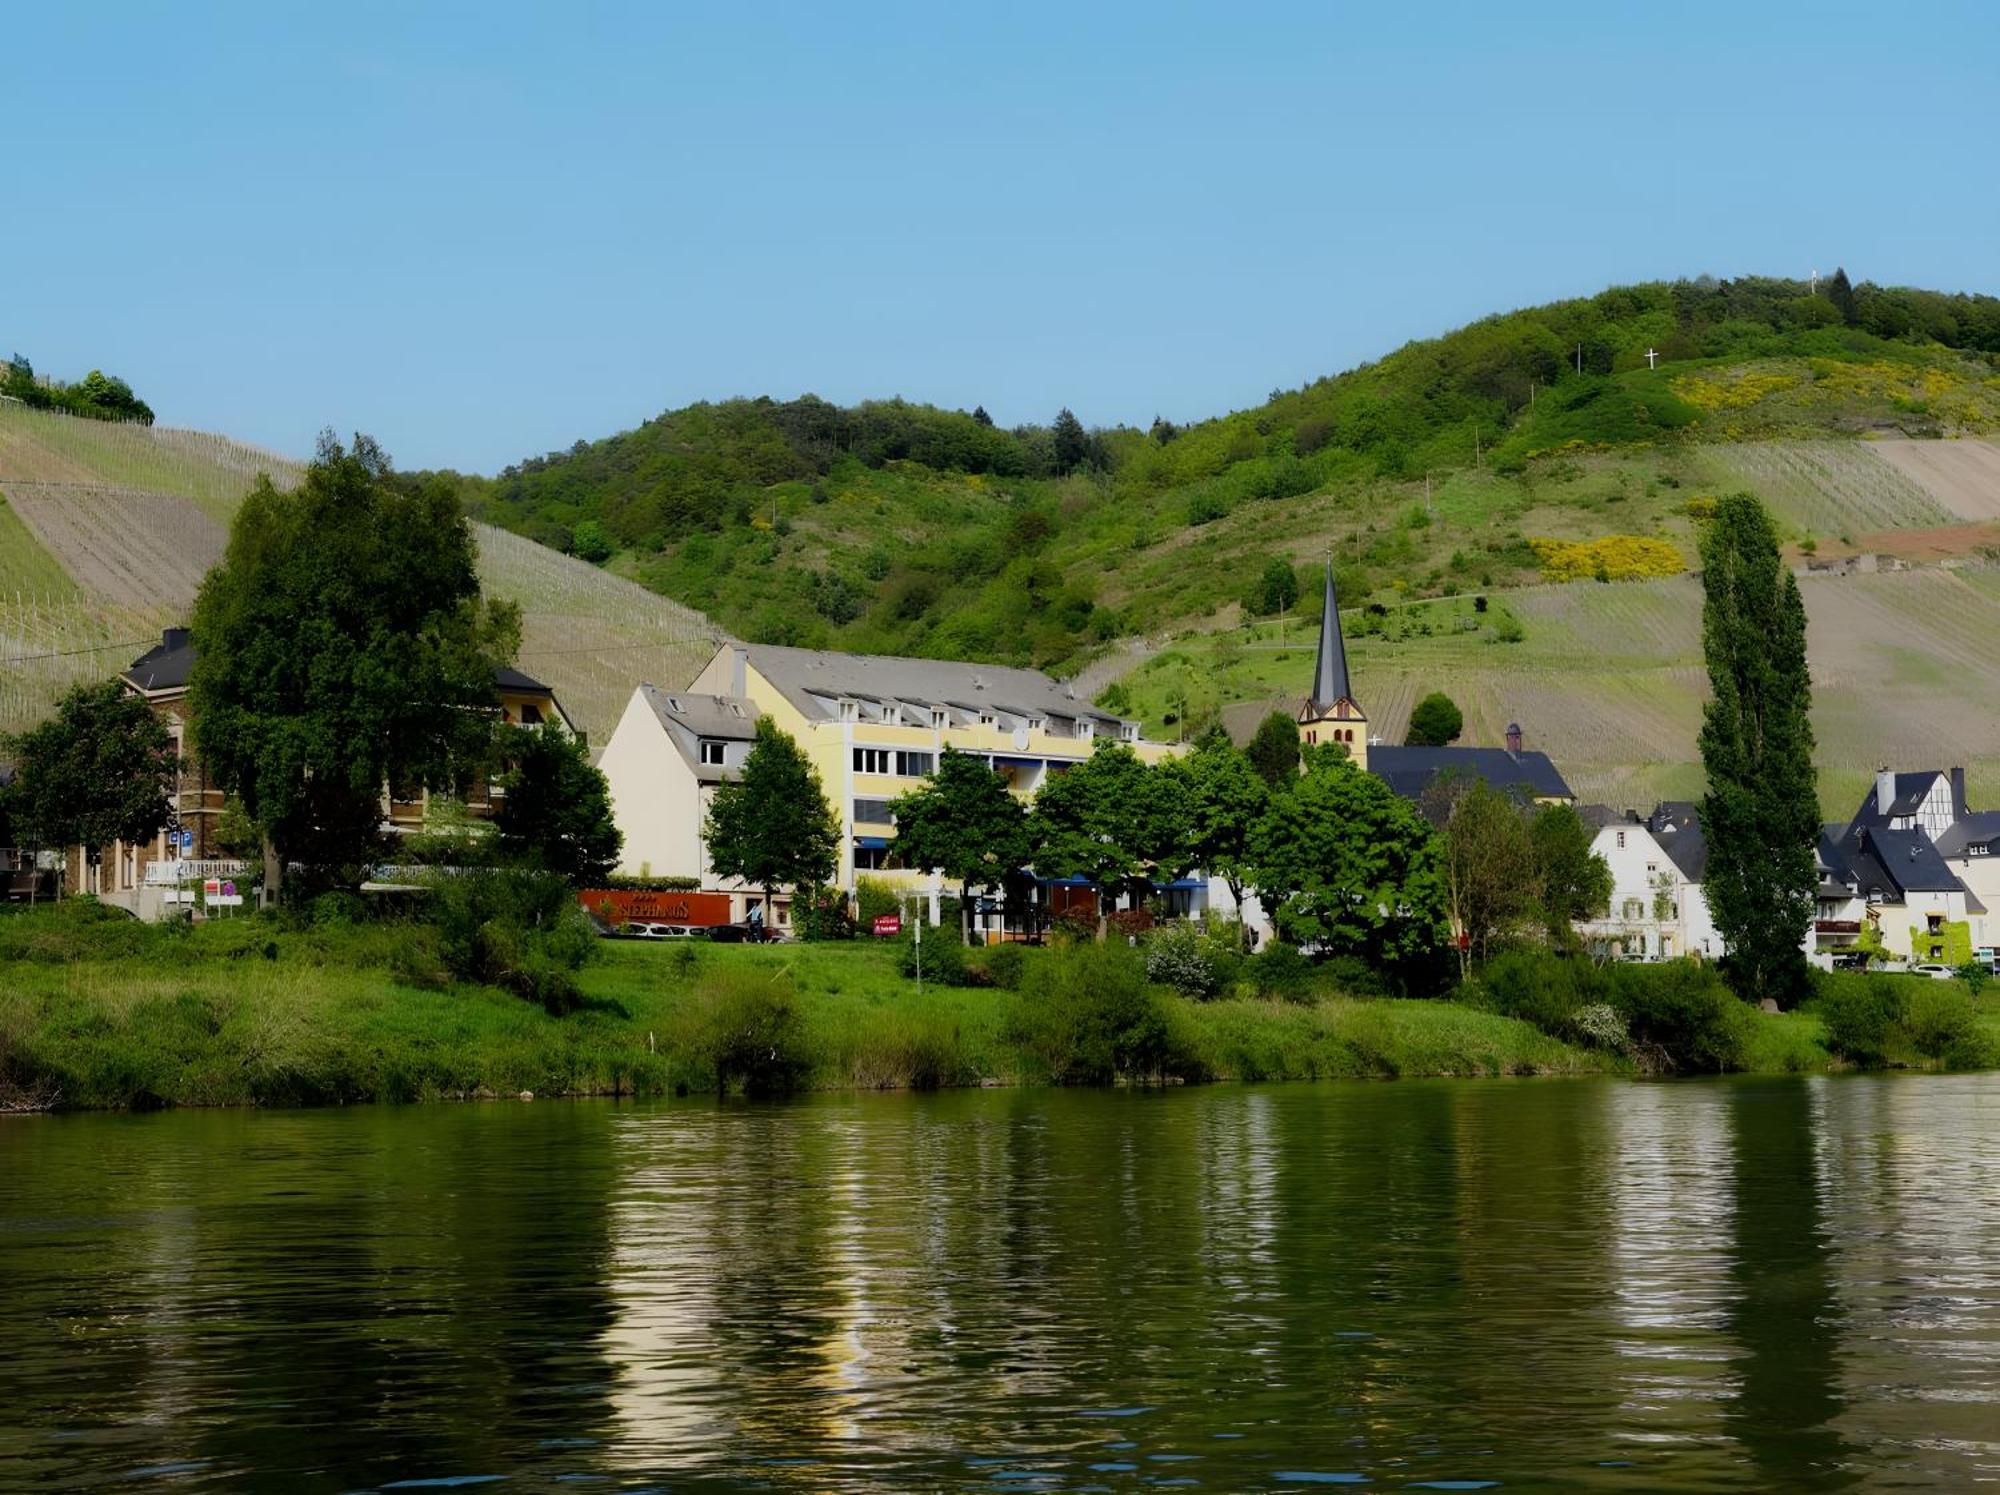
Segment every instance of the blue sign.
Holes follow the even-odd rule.
[[[183,828],[179,834],[179,849],[184,853],[192,850],[194,843],[194,835],[191,829]]]

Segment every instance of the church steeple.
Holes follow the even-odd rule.
[[[1311,695],[1303,704],[1298,719],[1305,746],[1334,743],[1345,747],[1351,760],[1361,769],[1367,766],[1368,742],[1367,717],[1353,697],[1346,660],[1331,558],[1326,563],[1322,620]]]
[[[1340,625],[1334,575],[1329,559],[1325,571],[1323,610],[1314,679],[1309,704],[1325,714],[1338,702],[1352,699]]]

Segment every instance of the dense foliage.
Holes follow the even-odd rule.
[[[1699,741],[1708,788],[1699,813],[1710,848],[1704,886],[1717,928],[1732,953],[1728,963],[1732,981],[1745,999],[1793,1005],[1804,995],[1806,975],[1802,943],[1814,909],[1815,845],[1819,825],[1804,607],[1795,578],[1781,561],[1769,517],[1755,498],[1738,494],[1722,499],[1702,543],[1704,602],[1703,639],[1712,697],[1705,707]]]
[[[1422,698],[1411,712],[1406,740],[1409,745],[1424,746],[1446,746],[1456,741],[1463,732],[1463,717],[1461,711],[1448,695],[1441,692],[1431,692]]]
[[[764,890],[767,929],[774,890],[779,887],[811,888],[830,880],[839,863],[840,820],[827,800],[817,771],[793,738],[766,716],[756,723],[756,740],[737,778],[717,785],[702,832],[712,873],[721,878],[735,878]]]
[[[501,785],[504,792],[495,820],[503,852],[524,864],[554,874],[575,885],[600,886],[617,862],[623,839],[614,821],[607,780],[591,762],[584,743],[552,722],[510,734],[501,743],[507,762]]]
[[[16,762],[14,779],[0,790],[0,816],[25,843],[57,847],[80,845],[92,860],[115,840],[136,843],[150,840],[167,822],[178,769],[169,732],[149,706],[116,680],[75,687],[61,699],[52,717],[8,744]]]
[[[1027,862],[1030,848],[1026,810],[987,763],[946,746],[935,771],[922,785],[895,800],[891,807],[897,828],[896,851],[904,866],[936,872],[959,882],[965,895],[961,899],[964,939],[971,943],[972,891],[998,887],[1003,879]]]
[[[37,378],[28,359],[16,353],[0,372],[0,396],[34,407],[95,419],[132,422],[150,426],[154,421],[154,413],[125,380],[94,369],[75,384]]]
[[[328,432],[299,489],[281,494],[262,478],[236,515],[225,556],[201,584],[192,619],[199,650],[188,690],[196,748],[216,783],[230,792],[268,836],[275,854],[265,876],[272,889],[285,863],[300,862],[313,882],[357,882],[378,844],[382,792],[455,791],[489,773],[495,717],[495,670],[512,656],[519,630],[517,610],[481,599],[473,536],[450,485],[430,481],[412,492],[391,483],[387,458],[364,436],[347,451]]]
[[[1855,284],[1845,305],[1792,279],[1697,279],[1629,286],[1489,318],[1215,420],[1091,431],[1066,409],[1047,425],[1000,429],[983,416],[893,400],[841,407],[817,398],[733,400],[669,411],[629,432],[525,460],[493,479],[453,477],[477,514],[543,542],[614,566],[756,640],[1059,666],[1110,639],[1240,600],[1254,613],[1281,613],[1302,602],[1290,557],[1262,555],[1231,576],[1154,569],[1184,528],[1200,529],[1245,507],[1325,492],[1366,511],[1375,535],[1343,564],[1342,593],[1355,603],[1389,580],[1443,585],[1410,567],[1408,533],[1384,503],[1385,485],[1480,464],[1513,474],[1561,452],[1733,432],[1780,434],[1786,420],[1822,431],[1832,418],[1811,399],[1844,400],[1845,419],[1933,432],[1946,417],[1889,375],[1982,389],[2000,352],[2000,299]],[[1617,552],[1559,559],[1582,575],[1657,574],[1674,556]],[[1792,385],[1804,402],[1761,417],[1749,405],[1760,391]],[[1479,567],[1538,569],[1524,542],[1520,554],[1487,556]],[[1789,359],[1782,373],[1739,371]],[[1146,585],[1106,585],[1113,572]]]

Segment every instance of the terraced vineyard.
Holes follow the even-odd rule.
[[[0,404],[0,729],[2,733],[32,724],[72,683],[112,675],[157,639],[160,628],[184,622],[201,578],[224,550],[228,520],[261,471],[291,483],[302,470],[297,462],[200,433],[92,422]],[[712,656],[716,636],[703,615],[636,585],[505,531],[478,524],[482,578],[488,590],[523,607],[522,667],[553,685],[575,724],[603,742],[638,680],[684,685]]]
[[[1529,747],[1547,750],[1582,799],[1635,808],[1701,791],[1696,738],[1707,687],[1699,650],[1700,587],[1690,576],[1646,582],[1535,588],[1505,595],[1505,603],[1525,624],[1526,638],[1516,645],[1491,642],[1491,630],[1463,633],[1443,619],[1464,613],[1464,603],[1440,604],[1432,632],[1385,639],[1349,635],[1349,655],[1356,691],[1384,741],[1403,741],[1411,704],[1431,689],[1445,689],[1465,712],[1467,743],[1498,744],[1510,720],[1522,723]],[[1968,766],[1977,807],[2000,798],[2000,569],[1965,568],[1808,578],[1801,583],[1807,607],[1823,804],[1830,814],[1850,814],[1876,767]],[[1308,687],[1312,663],[1311,638],[1297,638],[1287,646],[1188,640],[1125,677],[1125,687],[1153,730],[1171,733],[1205,702],[1188,682],[1208,681],[1228,725],[1240,734],[1271,708],[1293,709]]]
[[[1735,443],[1700,450],[1697,458],[1719,488],[1743,488],[1758,494],[1778,515],[1805,536],[1853,535],[1898,528],[1931,528],[1953,524],[1961,516],[1879,454],[1877,444],[1857,441]]]

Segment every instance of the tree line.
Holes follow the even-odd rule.
[[[154,424],[154,411],[136,395],[127,381],[94,369],[74,384],[37,377],[30,360],[16,352],[0,372],[0,395],[34,408],[57,411],[88,418],[116,421],[129,421],[148,426]]]

